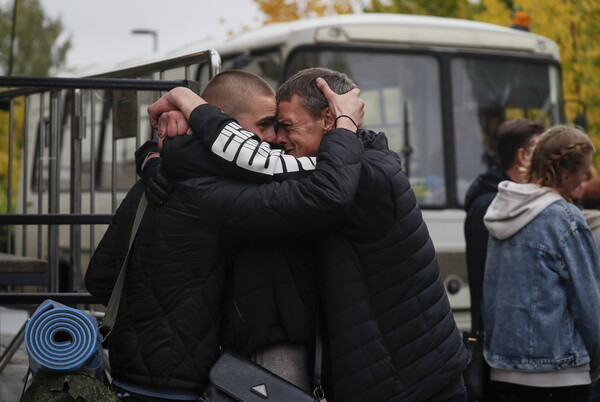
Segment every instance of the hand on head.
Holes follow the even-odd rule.
[[[159,149],[162,149],[163,142],[166,137],[172,138],[177,135],[190,134],[190,128],[189,123],[181,111],[173,110],[161,114],[156,127],[158,135],[158,145]]]
[[[345,128],[354,131],[361,126],[363,120],[365,101],[359,97],[360,93],[360,88],[355,88],[341,96],[332,91],[325,80],[321,78],[316,78],[316,84],[323,93],[328,102],[330,111],[334,120],[343,115],[350,117],[348,118],[341,118],[336,121],[336,128]]]

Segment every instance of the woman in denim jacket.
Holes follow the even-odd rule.
[[[490,233],[484,282],[483,311],[485,339],[484,356],[490,367],[495,393],[501,401],[587,401],[590,385],[600,373],[600,260],[594,238],[580,210],[571,203],[570,194],[583,180],[590,165],[594,148],[586,134],[574,128],[556,125],[542,135],[532,157],[526,185],[506,181],[499,184],[499,192],[487,211],[484,220]]]

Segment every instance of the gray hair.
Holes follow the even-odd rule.
[[[277,103],[284,101],[290,101],[294,95],[298,95],[303,105],[313,117],[319,117],[322,111],[328,107],[328,103],[323,94],[316,85],[316,78],[320,77],[324,79],[332,90],[338,94],[344,94],[357,87],[356,85],[346,74],[325,68],[310,68],[299,71],[281,85],[281,86],[276,92],[276,97]]]

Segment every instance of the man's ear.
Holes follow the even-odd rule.
[[[334,128],[335,128],[335,121],[332,113],[329,107],[328,107],[324,110],[323,115],[323,127],[325,131],[328,131]]]
[[[528,163],[528,153],[527,149],[521,147],[517,150],[516,159],[517,165],[520,167],[524,167],[529,164]]]

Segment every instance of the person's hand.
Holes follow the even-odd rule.
[[[177,87],[168,92],[147,108],[151,127],[157,129],[158,127],[160,116],[164,113],[177,110],[183,113],[186,120],[189,120],[189,116],[196,107],[207,102],[191,90],[184,87]]]
[[[177,135],[183,135],[188,134],[191,132],[188,120],[185,117],[181,111],[169,111],[161,114],[157,125],[158,141],[158,147],[161,151],[165,137],[171,138]]]
[[[151,157],[146,162],[142,171],[142,179],[144,183],[146,196],[150,205],[155,208],[163,205],[164,201],[167,199],[171,189],[171,185],[162,167],[161,157],[157,156]]]
[[[356,131],[361,126],[364,115],[364,108],[365,104],[364,100],[359,97],[361,89],[355,88],[341,96],[332,91],[325,80],[320,77],[316,79],[316,85],[323,93],[329,105],[330,112],[335,122],[335,127],[348,129],[352,131]]]

